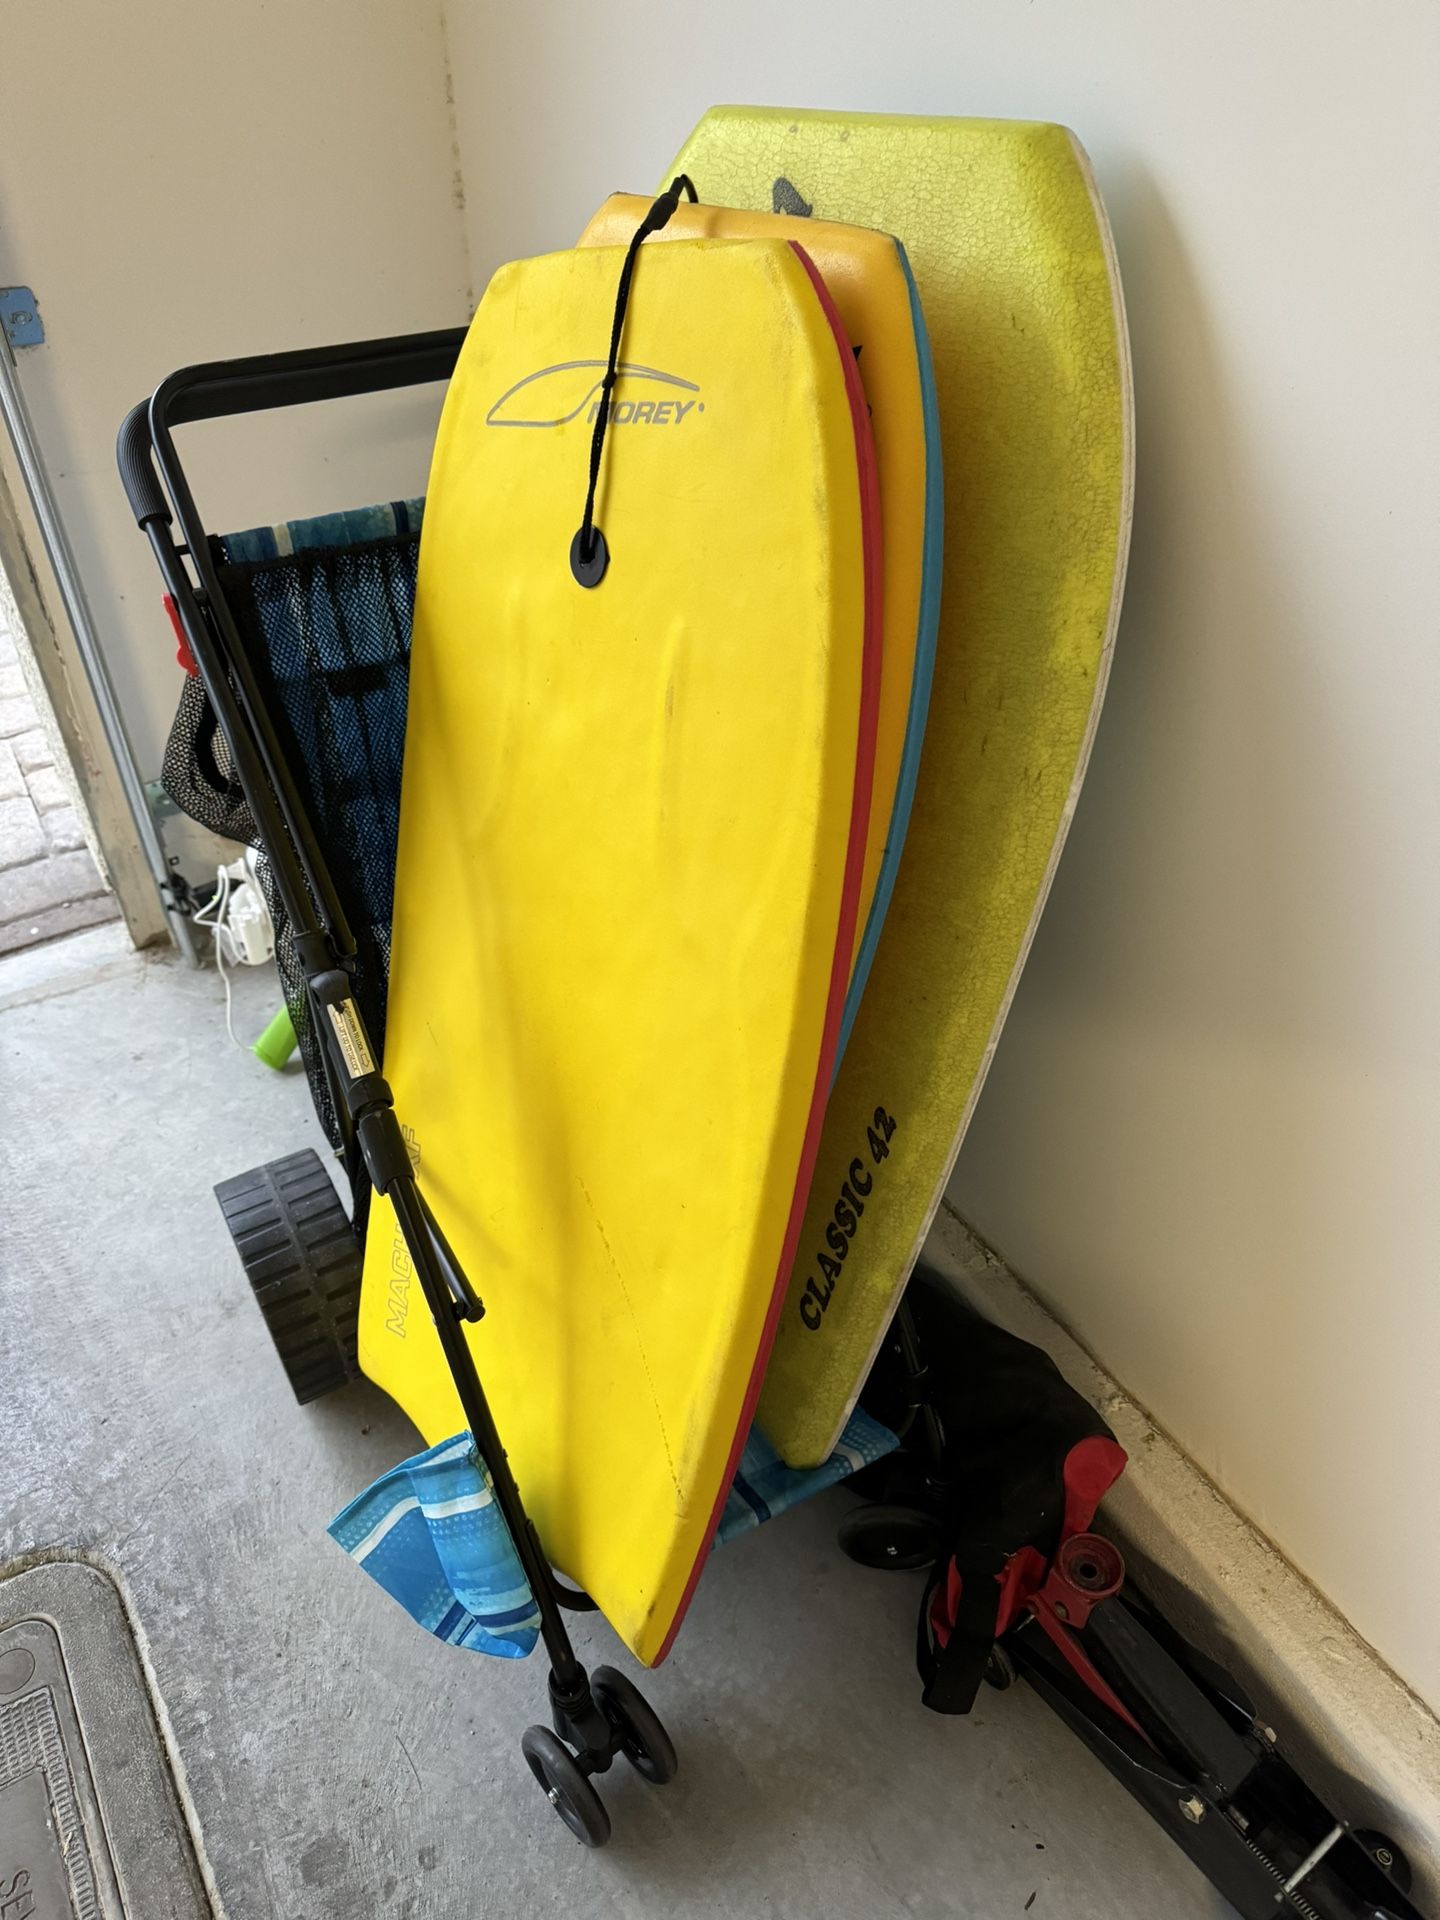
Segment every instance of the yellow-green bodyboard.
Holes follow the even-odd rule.
[[[827,1111],[809,1206],[760,1405],[760,1425],[791,1465],[817,1464],[830,1453],[884,1334],[943,1194],[1017,982],[1079,792],[1106,681],[1123,585],[1133,486],[1132,394],[1123,302],[1107,220],[1083,150],[1067,128],[1046,124],[724,107],[705,115],[676,159],[706,201],[791,212],[802,237],[806,215],[891,231],[905,245],[924,309],[934,362],[944,454],[945,565],[933,688],[913,812],[883,935]]]

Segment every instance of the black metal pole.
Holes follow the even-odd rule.
[[[398,1178],[388,1192],[429,1307],[463,1411],[478,1452],[489,1471],[496,1498],[537,1603],[544,1642],[557,1683],[568,1690],[583,1680],[558,1600],[552,1570],[542,1552],[486,1399],[453,1292],[442,1280],[412,1172]]]
[[[326,1016],[321,1023],[323,1043],[332,1050],[345,1081],[347,1102],[372,1186],[390,1200],[440,1341],[442,1351],[478,1454],[489,1471],[497,1502],[534,1595],[552,1671],[552,1684],[565,1694],[588,1693],[586,1677],[575,1656],[561,1610],[556,1580],[525,1507],[486,1397],[464,1327],[483,1318],[484,1309],[422,1194],[394,1108],[392,1091],[376,1063],[345,971],[336,968],[309,978],[310,994]]]
[[[167,428],[155,419],[153,401],[151,431],[156,458],[204,595],[201,611],[213,621],[225,648],[226,660],[246,723],[290,845],[337,952],[347,957],[356,950],[348,921],[244,647],[216,573],[207,537]],[[195,596],[186,575],[186,594]],[[214,704],[216,691],[206,682]]]
[[[229,679],[225,663],[167,523],[152,518],[143,524],[167,591],[171,595],[204,686],[216,714],[248,806],[268,855],[281,899],[299,940],[316,926],[314,906],[306,880],[291,851],[292,844],[262,763]]]

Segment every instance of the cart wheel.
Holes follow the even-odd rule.
[[[308,1148],[219,1183],[214,1192],[297,1401],[304,1405],[340,1387],[358,1375],[356,1332],[363,1261],[359,1244],[339,1196],[316,1151]]]
[[[1375,1830],[1356,1830],[1352,1837],[1399,1891],[1408,1895],[1412,1885],[1412,1870],[1407,1856],[1387,1835]]]
[[[593,1694],[606,1718],[620,1738],[620,1750],[640,1775],[653,1785],[664,1785],[673,1780],[679,1767],[674,1745],[657,1714],[634,1684],[624,1674],[606,1665],[596,1669],[591,1680]]]
[[[1004,1691],[1014,1686],[1018,1678],[1018,1671],[1008,1651],[997,1642],[987,1656],[982,1676],[986,1684],[998,1691]]]
[[[882,1570],[910,1570],[932,1566],[942,1545],[940,1525],[934,1517],[915,1507],[877,1505],[856,1509],[839,1525],[838,1538],[842,1551],[859,1565]]]
[[[610,1837],[611,1825],[604,1803],[568,1747],[548,1728],[533,1724],[522,1736],[521,1747],[529,1767],[561,1819],[581,1844],[592,1849],[603,1846]]]

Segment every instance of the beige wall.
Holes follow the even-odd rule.
[[[561,0],[451,0],[448,15],[472,258],[480,281],[505,256],[568,243],[606,191],[655,185],[694,118],[718,99],[1051,118],[1073,124],[1091,151],[1114,218],[1132,315],[1140,421],[1139,497],[1131,582],[1107,716],[1054,898],[954,1183],[958,1202],[1128,1386],[1420,1692],[1440,1704],[1440,1393],[1440,1247],[1436,745],[1440,722],[1436,563],[1440,149],[1432,137],[1440,18],[1430,0],[1222,0],[1182,9],[1142,0],[916,0],[882,9],[869,0],[740,0],[712,9],[618,0],[584,33]]]
[[[145,778],[155,776],[179,684],[153,563],[128,514],[116,475],[112,447],[122,415],[169,371],[190,362],[453,324],[469,316],[468,271],[447,98],[444,36],[437,0],[397,7],[384,0],[304,0],[291,6],[167,0],[126,7],[102,0],[5,0],[0,27],[0,283],[33,286],[46,327],[46,345],[19,354],[20,374]],[[432,392],[183,429],[200,507],[213,531],[422,491],[439,397]]]

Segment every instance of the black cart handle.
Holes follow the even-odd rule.
[[[126,495],[140,528],[156,518],[168,524],[173,516],[155,472],[153,451],[157,438],[176,424],[444,381],[453,370],[466,330],[454,328],[337,346],[254,356],[227,362],[204,363],[177,371],[125,416],[117,441],[117,462]]]
[[[172,515],[155,471],[149,420],[150,403],[148,399],[135,405],[126,415],[117,437],[116,454],[122,484],[138,526],[144,531],[148,522],[157,519],[169,525]]]

